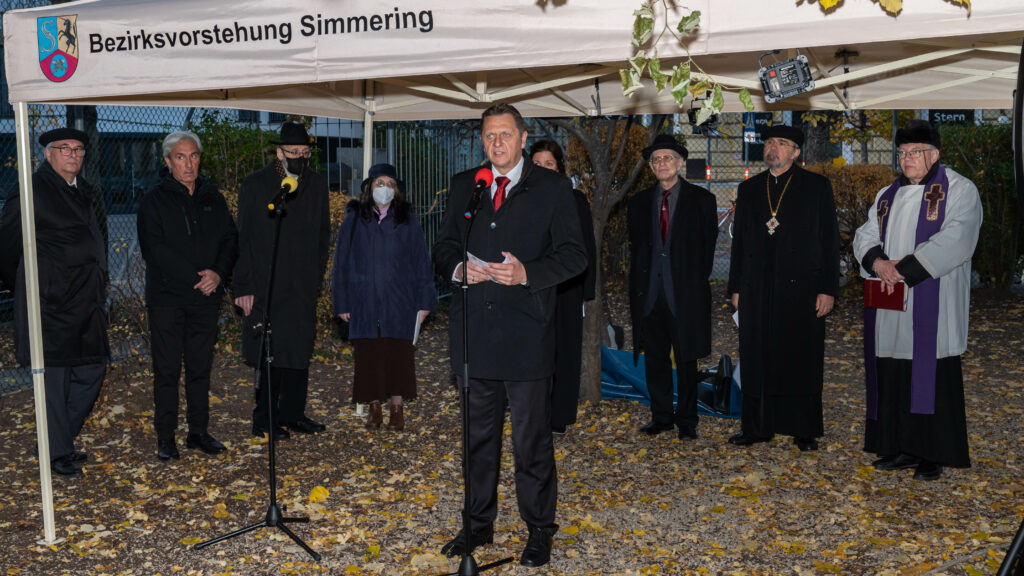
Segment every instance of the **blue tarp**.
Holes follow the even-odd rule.
[[[626,399],[640,402],[645,405],[650,405],[650,398],[645,378],[645,356],[641,355],[636,365],[633,364],[633,355],[631,351],[614,350],[602,345],[602,397],[609,399]],[[728,414],[711,411],[701,403],[697,403],[699,414],[738,419],[741,415],[742,400],[740,387],[737,381],[733,378],[730,396],[730,409]],[[700,382],[700,386],[710,388],[710,383]],[[673,371],[673,383],[677,382],[675,369]],[[674,404],[678,396],[674,393]]]

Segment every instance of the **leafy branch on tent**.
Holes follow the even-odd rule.
[[[720,113],[724,106],[723,90],[735,89],[718,82],[698,66],[689,53],[685,38],[692,35],[700,25],[701,12],[682,7],[684,14],[673,30],[669,21],[669,8],[667,0],[645,0],[634,14],[635,18],[633,27],[632,44],[637,50],[634,56],[628,59],[629,68],[620,69],[624,95],[630,97],[644,87],[640,80],[646,74],[654,83],[656,90],[660,93],[668,86],[677,105],[683,106],[688,95],[702,104],[697,116],[697,123],[702,124],[714,114]],[[673,37],[686,53],[685,61],[673,66],[671,70],[662,70],[657,47],[667,35]],[[744,88],[738,91],[738,98],[747,111],[753,111],[754,107],[748,90]],[[665,17],[660,23],[661,28],[655,39],[655,29],[661,19],[655,13],[656,4],[662,4],[660,11]]]
[[[903,0],[872,0],[884,11],[889,15],[894,17],[899,15],[903,8]],[[845,0],[817,0],[819,6],[824,13],[829,14],[833,12],[843,5]],[[971,8],[970,0],[944,0],[951,4],[964,7],[970,16]],[[803,4],[805,0],[796,0],[797,5]],[[816,0],[806,0],[807,4],[813,4]]]

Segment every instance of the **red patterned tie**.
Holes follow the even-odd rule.
[[[659,217],[661,238],[663,245],[666,241],[669,227],[669,197],[671,190],[664,190]]]
[[[510,181],[509,177],[501,176],[495,177],[495,182],[497,185],[497,189],[493,198],[494,211],[497,212],[505,198],[505,190]]]

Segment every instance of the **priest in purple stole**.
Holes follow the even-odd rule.
[[[816,450],[823,432],[822,399],[826,316],[831,312],[839,287],[839,232],[831,182],[824,176],[802,169],[799,159],[804,138],[801,129],[779,124],[766,129],[764,161],[768,169],[740,184],[737,197],[728,291],[739,315],[739,355],[741,364],[742,402],[741,432],[729,438],[731,445],[746,446],[769,441],[777,434],[790,436],[800,451]]]
[[[966,351],[972,258],[982,222],[982,208],[977,186],[939,161],[941,144],[938,132],[926,121],[914,120],[897,132],[895,142],[902,173],[895,183],[879,192],[864,224],[855,232],[854,251],[862,266],[862,277],[880,279],[888,291],[905,282],[907,298],[906,311],[866,308],[864,337],[866,388],[865,450],[879,456],[872,464],[879,470],[915,469],[914,478],[931,481],[940,477],[943,466],[959,468],[970,467],[960,354]]]

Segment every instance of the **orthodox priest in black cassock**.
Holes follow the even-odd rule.
[[[741,363],[742,409],[742,432],[730,438],[730,443],[744,446],[768,441],[776,434],[790,435],[801,450],[816,450],[816,438],[823,435],[822,405],[825,317],[832,309],[839,284],[839,235],[832,188],[827,178],[796,166],[804,136],[800,130],[784,125],[770,127],[765,134],[765,162],[770,168],[739,185],[728,290],[739,313],[739,355]]]

